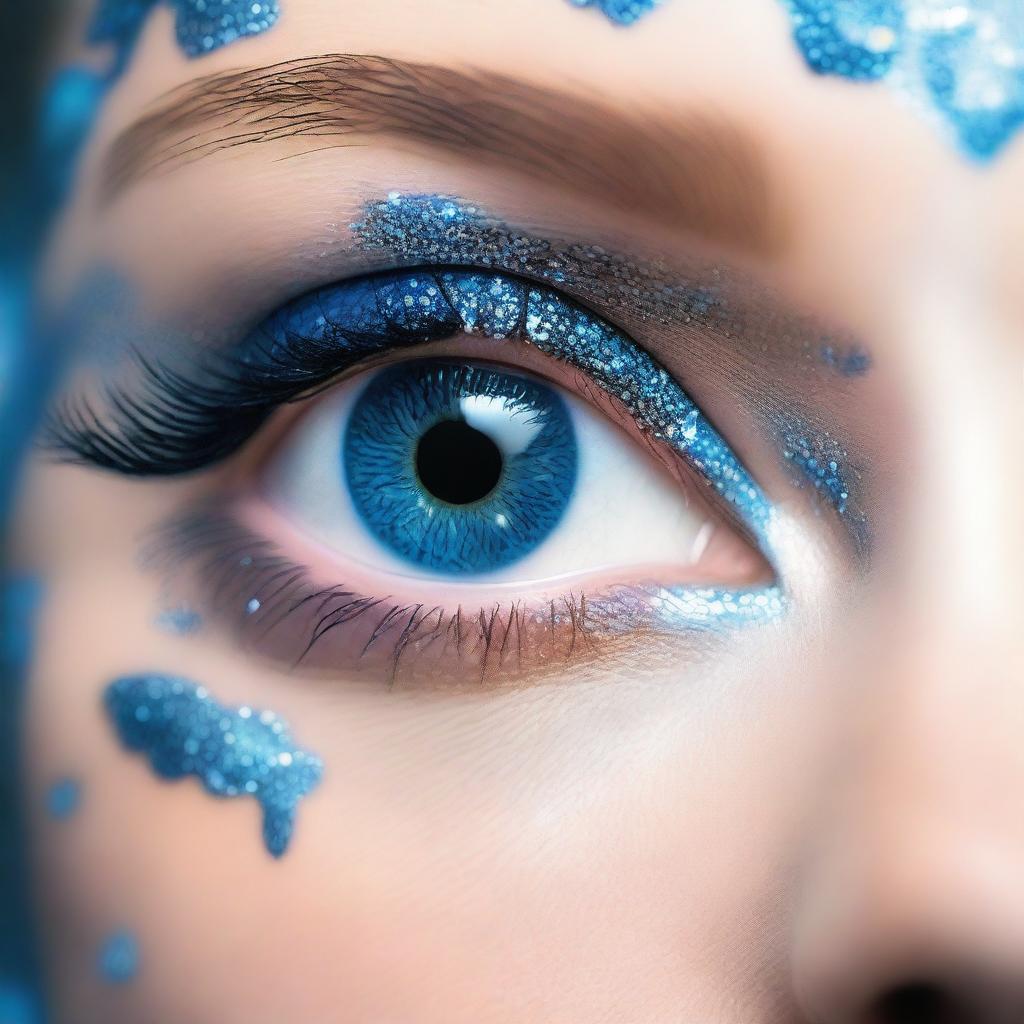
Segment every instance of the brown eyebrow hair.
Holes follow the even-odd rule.
[[[316,147],[359,145],[376,136],[402,139],[467,160],[519,173],[549,185],[569,189],[623,213],[652,219],[663,226],[696,233],[710,240],[766,254],[779,250],[783,233],[771,201],[765,159],[753,140],[736,126],[706,113],[625,109],[576,93],[548,88],[484,70],[461,70],[376,56],[335,54],[296,59],[261,68],[227,71],[192,80],[158,99],[150,110],[117,137],[105,161],[102,197],[108,200],[143,177],[229,149],[308,137]]]

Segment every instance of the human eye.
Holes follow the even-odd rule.
[[[293,299],[267,317],[230,356],[213,360],[202,374],[140,359],[141,398],[112,389],[91,403],[67,402],[55,415],[50,440],[69,458],[133,476],[175,476],[226,466],[221,486],[173,516],[156,543],[167,564],[192,566],[187,586],[255,652],[309,670],[398,682],[465,683],[520,681],[578,662],[614,657],[632,637],[684,639],[689,647],[777,617],[784,603],[769,557],[772,505],[733,451],[675,379],[624,331],[554,288],[491,269],[421,266],[344,280]]]

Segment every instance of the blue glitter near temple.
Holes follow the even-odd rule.
[[[584,7],[596,7],[612,21],[621,25],[631,25],[660,4],[661,0],[568,0],[573,6]]]
[[[158,675],[119,678],[106,689],[105,706],[125,747],[147,755],[155,772],[164,779],[178,779],[195,774],[209,793],[219,797],[252,797],[263,807],[263,839],[268,850],[275,858],[284,854],[293,832],[297,801],[316,787],[322,777],[321,759],[295,746],[285,723],[272,712],[255,710],[247,706],[231,709],[220,706],[202,687],[185,680]]]
[[[846,512],[850,496],[849,486],[840,467],[839,458],[841,454],[838,446],[830,439],[812,439],[806,436],[792,434],[785,436],[783,453],[786,460],[792,462],[800,471],[803,477],[825,496],[840,515]]]
[[[140,969],[140,953],[138,941],[130,931],[119,930],[107,936],[100,949],[97,964],[97,969],[101,979],[110,984],[125,984],[135,979]]]
[[[982,162],[994,158],[1024,125],[1024,5],[1017,0],[975,0],[966,3],[947,0],[783,0],[791,15],[796,40],[809,66],[818,73],[838,75],[857,80],[885,79],[918,108],[937,117],[966,153]]]

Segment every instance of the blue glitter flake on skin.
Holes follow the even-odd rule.
[[[318,786],[323,770],[320,758],[295,746],[285,723],[270,711],[258,711],[246,706],[234,709],[221,707],[203,688],[183,679],[154,675],[119,678],[106,689],[105,706],[125,747],[147,755],[156,774],[168,780],[195,774],[210,794],[220,797],[254,797],[263,809],[263,838],[268,851],[277,858],[284,853],[292,836],[297,801]]]
[[[886,80],[918,108],[938,117],[967,154],[983,162],[996,157],[1024,124],[1024,5],[1018,0],[977,0],[953,3],[948,0],[783,0],[793,20],[794,36],[810,68],[821,74],[834,74],[856,80]]]
[[[871,357],[867,350],[858,345],[852,345],[848,347],[827,344],[820,347],[819,355],[822,364],[844,377],[851,377],[862,376],[870,370],[872,363]]]
[[[133,981],[138,974],[140,966],[140,953],[138,941],[130,931],[118,930],[105,939],[100,950],[97,965],[98,972],[102,980],[110,984],[118,985]]]
[[[78,810],[81,800],[81,788],[76,780],[69,778],[63,778],[54,783],[47,792],[46,803],[48,814],[56,820],[66,820],[72,817]]]
[[[573,6],[582,7],[596,7],[613,22],[620,25],[628,26],[633,24],[660,4],[661,0],[568,0]]]
[[[157,616],[155,622],[156,626],[163,631],[178,636],[189,636],[194,635],[202,629],[202,618],[200,614],[186,605],[180,605],[163,611]]]

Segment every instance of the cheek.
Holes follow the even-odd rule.
[[[717,962],[721,980],[742,987],[738,949],[765,947],[758,910],[793,849],[794,824],[812,771],[797,737],[815,734],[807,709],[787,700],[766,708],[740,680],[725,701],[691,679],[623,687],[624,678],[499,696],[417,699],[361,689],[302,684],[239,660],[203,633],[186,641],[153,630],[149,614],[159,594],[127,557],[98,592],[95,576],[70,574],[51,587],[42,618],[30,696],[30,785],[38,900],[59,1018],[70,1021],[335,1019],[339,1005],[364,1018],[459,1022],[466,1007],[485,1006],[496,990],[510,993],[510,1020],[524,1020],[541,1005],[541,1019],[595,1019],[601,1007],[579,1005],[578,979],[598,973],[616,990],[633,993],[638,970],[645,979],[645,999],[669,1003],[691,990],[716,987],[694,964]],[[191,778],[162,783],[139,757],[122,751],[100,707],[103,688],[116,675],[153,668],[201,679],[226,703],[275,707],[326,764],[324,783],[302,806],[293,844],[281,862],[268,857],[259,838],[260,809],[251,801],[213,799]],[[94,964],[106,935],[128,927],[140,942],[142,967],[136,982],[115,989],[99,981]],[[42,811],[49,782],[65,774],[80,780],[83,799],[72,818],[56,821]],[[425,996],[442,1007],[434,1017],[423,1011]]]

